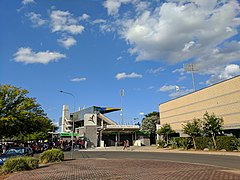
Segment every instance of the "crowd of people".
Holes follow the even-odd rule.
[[[31,147],[34,153],[40,153],[46,150],[54,148],[61,149],[64,151],[70,151],[72,147],[72,141],[66,140],[49,141],[47,140],[44,141],[40,140],[41,141],[29,142],[22,143],[12,142],[0,142],[0,153],[3,153],[12,147]],[[82,149],[87,149],[88,144],[87,140],[83,139],[84,138],[80,138],[76,140],[75,140],[73,144],[74,150],[75,148]]]

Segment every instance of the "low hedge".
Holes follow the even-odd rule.
[[[216,141],[217,146],[216,150],[220,150],[225,149],[226,151],[230,151],[239,150],[240,148],[240,139],[237,138],[233,136],[217,136]],[[188,137],[172,137],[169,145],[173,148],[180,148],[189,149],[193,148],[193,143],[192,138]],[[203,150],[206,148],[207,148],[210,150],[214,150],[214,147],[212,137],[200,136],[202,137],[197,137],[195,138],[196,144],[196,149]],[[157,144],[158,142],[159,147],[164,147],[164,145],[166,142],[162,140],[158,140]]]
[[[39,160],[37,158],[29,157],[12,157],[14,158],[10,158],[5,161],[3,166],[2,167],[2,171],[7,173],[12,172],[19,171],[30,170],[38,168],[39,164]]]
[[[64,160],[64,154],[61,150],[57,149],[50,149],[52,150],[43,151],[45,152],[41,153],[39,157],[40,163],[45,164],[51,162],[59,162]]]
[[[196,140],[196,149],[203,150],[206,148],[208,148],[210,150],[214,149],[214,147],[213,142],[211,137],[201,136],[203,137],[196,137],[195,142]]]
[[[238,150],[239,145],[240,147],[240,143],[239,141],[236,137],[232,136],[219,136],[216,138],[217,150],[219,150],[224,149],[228,151]]]
[[[171,143],[173,148],[180,148],[189,149],[193,147],[193,145],[192,141],[190,137],[172,137],[171,139]]]

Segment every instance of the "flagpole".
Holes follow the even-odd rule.
[[[124,95],[124,89],[121,89],[120,93],[121,101],[121,114],[122,126],[124,124],[123,117],[123,103],[122,99]]]

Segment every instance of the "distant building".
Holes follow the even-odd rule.
[[[119,125],[115,122],[106,116],[104,114],[108,113],[121,110],[120,108],[108,108],[104,107],[92,106],[87,108],[81,109],[73,113],[69,113],[69,107],[66,105],[63,106],[62,116],[61,120],[62,120],[61,132],[65,134],[72,132],[72,123],[74,119],[74,127],[76,135],[75,138],[85,138],[89,140],[89,146],[94,146],[92,147],[100,146],[102,147],[107,146],[122,145],[123,141],[128,139],[130,145],[133,145],[136,140],[137,140],[137,136],[136,132],[140,130],[140,127],[137,125]]]
[[[230,134],[234,135],[239,138],[240,136],[240,76],[235,77],[197,91],[191,93],[181,97],[168,101],[159,105],[160,119],[160,125],[167,123],[171,125],[172,128],[182,136],[182,125],[196,118],[202,119],[203,116],[206,111],[210,114],[213,113],[217,116],[223,117],[224,123],[223,127],[226,134]]]

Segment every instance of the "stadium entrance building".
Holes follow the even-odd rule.
[[[113,146],[122,145],[124,140],[128,140],[130,145],[133,145],[136,140],[137,140],[137,136],[136,132],[140,130],[140,127],[137,125],[119,125],[115,122],[106,116],[104,115],[111,112],[122,110],[119,108],[109,108],[94,106],[82,109],[78,111],[73,113],[69,113],[69,108],[66,104],[63,107],[61,122],[61,132],[70,133],[72,132],[72,125],[74,121],[75,131],[79,136],[75,138],[81,138],[83,137],[89,140],[90,145],[88,146],[94,147],[98,146],[102,147],[107,146]]]
[[[202,119],[205,112],[207,112],[210,114],[214,113],[215,115],[223,118],[224,122],[223,129],[225,134],[233,135],[239,138],[240,136],[240,76],[235,77],[197,91],[191,93],[181,97],[168,101],[159,105],[160,119],[160,126],[157,128],[160,128],[162,124],[168,123],[180,136],[185,136],[182,132],[182,125],[188,122],[193,120],[195,118]]]

